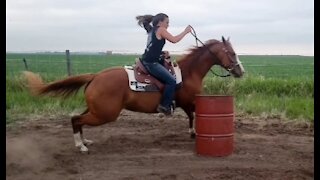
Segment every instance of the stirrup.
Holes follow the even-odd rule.
[[[166,108],[161,105],[158,105],[157,110],[159,113],[162,113],[167,116],[171,116],[173,113],[171,106],[170,107],[169,109]]]

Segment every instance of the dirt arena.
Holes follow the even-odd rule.
[[[7,180],[35,180],[39,179],[60,180],[92,180],[101,179],[106,180],[123,179],[127,180],[154,179],[177,179],[181,180],[196,179],[280,179],[314,179],[314,128],[306,123],[288,122],[282,121],[276,118],[267,119],[262,117],[258,118],[237,115],[235,119],[234,150],[232,155],[225,157],[205,157],[195,154],[195,140],[190,138],[188,131],[188,121],[186,115],[178,109],[172,118],[161,118],[154,114],[147,114],[123,111],[117,121],[97,127],[84,126],[84,134],[86,138],[95,141],[89,148],[90,154],[82,154],[75,148],[69,116],[40,118],[19,123],[13,126],[7,126],[6,137],[6,174]]]

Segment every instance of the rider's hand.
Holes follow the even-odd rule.
[[[190,25],[188,25],[185,29],[186,34],[187,33],[191,32],[192,29]]]

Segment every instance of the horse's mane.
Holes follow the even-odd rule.
[[[188,75],[193,66],[194,67],[198,62],[199,64],[198,59],[200,59],[201,55],[204,55],[208,50],[206,47],[202,46],[198,47],[195,47],[188,49],[189,53],[185,55],[177,61],[179,65],[180,68],[184,70],[183,75],[183,76]],[[213,39],[212,39],[205,42],[205,46],[210,47],[216,44],[221,43],[220,41]]]

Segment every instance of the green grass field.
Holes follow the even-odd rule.
[[[304,120],[313,122],[314,118],[314,57],[294,56],[239,56],[246,71],[245,77],[238,79],[229,77],[225,78],[215,77],[209,72],[205,78],[204,92],[210,94],[231,94],[235,96],[236,108],[237,113],[241,113],[274,117],[274,116],[292,120]],[[28,117],[40,115],[71,114],[69,112],[80,111],[85,107],[83,94],[79,92],[76,96],[66,100],[46,97],[31,97],[23,86],[23,79],[20,73],[26,69],[22,59],[26,59],[29,70],[40,74],[45,81],[51,81],[62,78],[67,76],[66,58],[64,54],[55,53],[47,54],[20,54],[6,53],[6,112],[7,116],[6,121],[9,123]],[[117,66],[130,65],[134,63],[134,59],[140,55],[114,55],[96,54],[80,55],[71,53],[72,74],[93,73],[98,72],[108,67]],[[217,67],[212,68],[217,73],[222,74],[226,73]],[[179,56],[174,56],[174,59],[179,59]]]

